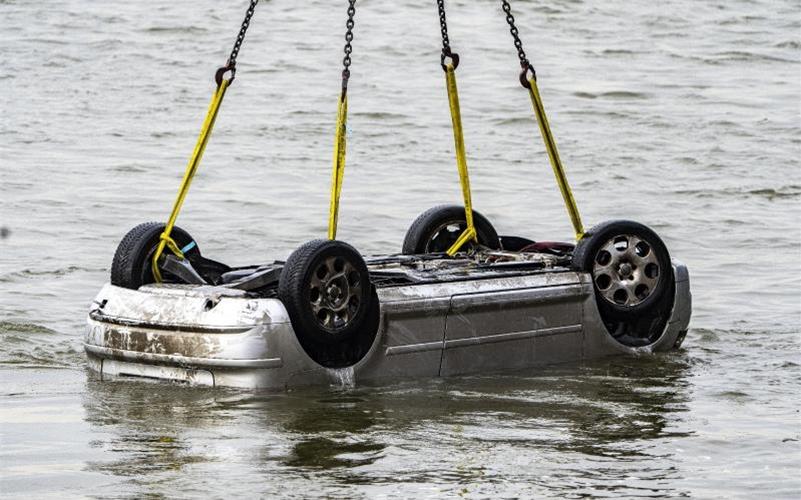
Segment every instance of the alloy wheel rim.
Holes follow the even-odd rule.
[[[627,234],[614,236],[605,242],[595,254],[593,262],[593,277],[596,287],[604,299],[610,303],[618,306],[631,307],[638,305],[648,299],[658,287],[662,270],[652,245],[639,236]]]
[[[324,329],[332,333],[340,331],[348,326],[356,316],[362,304],[362,282],[360,274],[353,264],[343,257],[332,257],[324,258],[314,269],[309,285],[309,300],[312,311],[318,324]]]

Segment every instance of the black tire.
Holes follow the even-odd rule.
[[[311,240],[295,250],[288,259],[282,271],[278,288],[278,294],[288,312],[294,330],[299,342],[309,356],[322,366],[333,368],[352,366],[366,355],[373,343],[378,329],[379,317],[378,298],[370,281],[368,269],[361,255],[351,246],[343,242],[334,240]]]
[[[633,321],[652,315],[658,309],[664,309],[662,298],[674,289],[674,278],[670,255],[665,245],[655,232],[643,224],[625,220],[614,220],[599,224],[586,233],[578,243],[572,257],[572,262],[575,269],[591,274],[599,310],[605,320]]]
[[[130,230],[124,237],[118,246],[113,259],[111,271],[111,281],[113,285],[135,290],[144,285],[155,282],[150,262],[159,242],[159,238],[165,227],[165,223],[153,222],[148,222],[139,225]],[[171,232],[171,236],[180,248],[185,248],[195,241],[185,230],[175,226]],[[183,253],[189,260],[201,256],[197,243]],[[171,281],[170,273],[162,273],[165,282]]]
[[[446,252],[467,227],[464,207],[457,205],[439,205],[424,212],[413,221],[405,236],[402,248],[402,253],[407,255]],[[489,221],[480,212],[472,211],[479,244],[494,249],[500,249],[500,242],[497,232]],[[464,248],[468,248],[472,243],[467,243]]]

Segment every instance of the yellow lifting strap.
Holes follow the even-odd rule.
[[[337,120],[335,135],[333,158],[333,165],[328,230],[328,239],[333,241],[336,237],[340,198],[344,176],[346,153],[346,143],[347,101],[347,93],[343,90],[338,103]]]
[[[207,144],[226,90],[232,80],[222,79],[221,80],[214,93],[198,139],[185,171],[173,208],[164,230],[160,236],[160,242],[152,258],[152,270],[156,282],[162,282],[162,277],[159,269],[158,262],[166,246],[179,258],[184,259],[183,253],[171,237],[171,233],[194,176],[198,168]]]
[[[555,141],[551,132],[549,124],[544,109],[535,77],[528,78],[528,89],[539,127],[556,179],[572,223],[576,236],[577,241],[582,238],[584,231],[579,212],[560,159]]]
[[[452,121],[456,155],[457,164],[464,203],[467,227],[457,240],[447,251],[448,256],[454,256],[463,245],[470,241],[476,241],[477,233],[474,225],[469,176],[466,158],[464,141],[455,71],[454,64],[448,64],[445,68],[447,90]]]

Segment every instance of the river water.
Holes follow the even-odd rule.
[[[81,341],[88,304],[107,278],[114,249],[126,230],[143,221],[165,219],[213,88],[211,74],[226,58],[247,2],[0,1],[0,224],[10,232],[0,242],[0,496],[35,498],[96,497],[468,497],[597,497],[798,498],[801,494],[801,168],[801,40],[801,10],[797,1],[765,0],[633,2],[561,0],[512,2],[525,46],[537,69],[543,96],[585,223],[620,217],[639,220],[653,226],[692,273],[695,313],[683,350],[671,354],[457,379],[402,381],[387,387],[332,387],[268,394],[138,383],[101,383],[85,372]],[[179,222],[200,241],[204,254],[236,265],[282,258],[302,242],[323,235],[345,16],[344,2],[278,0],[259,4],[240,57],[239,70]],[[397,252],[409,221],[432,204],[460,201],[433,1],[358,1],[350,95],[349,149],[339,236],[366,253]],[[475,205],[503,232],[541,239],[570,239],[571,231],[524,91],[517,82],[517,60],[498,1],[448,1],[451,43],[462,59],[458,72]]]

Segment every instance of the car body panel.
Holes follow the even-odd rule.
[[[674,260],[675,292],[673,312],[663,334],[652,345],[634,349],[620,344],[606,331],[597,308],[590,275],[563,268],[473,278],[469,274],[458,280],[377,287],[381,315],[375,341],[367,355],[352,367],[335,371],[316,364],[299,345],[284,305],[276,298],[254,298],[241,291],[211,286],[147,285],[135,291],[106,284],[91,306],[84,345],[90,368],[104,378],[133,377],[207,385],[275,389],[304,385],[340,383],[385,383],[407,378],[446,376],[517,369],[596,358],[616,354],[633,354],[673,348],[686,332],[691,311],[688,272],[680,262]]]

